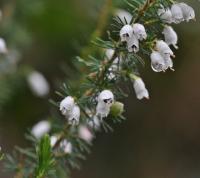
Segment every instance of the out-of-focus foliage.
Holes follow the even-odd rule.
[[[79,53],[82,47],[88,43],[90,35],[95,27],[95,21],[99,13],[94,9],[100,9],[101,2],[94,4],[88,0],[87,5],[79,6],[79,1],[61,1],[59,2],[43,0],[29,1],[20,0],[18,1],[1,1],[1,7],[3,15],[3,18],[1,22],[0,35],[6,40],[10,54],[6,56],[1,56],[0,62],[1,70],[1,81],[0,89],[1,87],[0,101],[1,115],[2,119],[8,116],[7,112],[10,113],[11,117],[15,116],[15,120],[26,120],[30,122],[33,119],[44,117],[47,112],[48,103],[47,101],[38,99],[32,96],[26,83],[26,77],[31,70],[39,70],[44,74],[52,85],[51,87],[57,86],[57,82],[67,74],[69,76],[73,76],[73,66],[71,60],[75,55]],[[21,117],[22,110],[16,109],[17,113],[14,112],[16,103],[15,101],[27,104],[27,110],[31,111],[34,105],[39,102],[41,103],[32,116],[32,112],[28,112]],[[92,12],[87,11],[88,7],[95,10],[91,11]],[[11,113],[9,108],[13,109]],[[30,99],[32,102],[26,101]]]

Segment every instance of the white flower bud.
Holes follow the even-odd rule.
[[[129,40],[128,38],[127,44],[127,48],[129,52],[132,52],[137,53],[139,50],[139,42],[135,35],[133,34]]]
[[[163,57],[164,58],[169,58],[170,56],[174,56],[174,54],[172,50],[170,48],[167,43],[162,40],[158,40],[156,43],[156,49]]]
[[[105,54],[108,60],[112,59],[113,56],[115,51],[112,49],[106,49]]]
[[[3,54],[7,53],[7,49],[5,40],[2,38],[0,38],[0,55],[2,53]]]
[[[41,138],[50,131],[51,127],[51,125],[49,121],[44,121],[46,120],[38,122],[36,125],[34,125],[31,131],[31,133],[35,138],[39,139]]]
[[[65,152],[63,153],[70,154],[72,153],[72,149],[73,149],[72,145],[69,141],[65,139],[66,140],[63,140],[60,144],[60,148]]]
[[[177,42],[178,42],[178,38],[177,34],[171,26],[165,26],[165,27],[162,33],[163,33],[165,38],[165,42],[169,45],[173,45],[174,47],[174,48],[178,49]]]
[[[31,90],[35,96],[40,97],[44,97],[49,93],[50,89],[49,84],[45,78],[42,74],[36,71],[35,71],[30,74],[29,75],[27,78],[28,83]]]
[[[115,74],[118,69],[120,69],[120,66],[121,62],[120,58],[116,57],[113,62],[110,68],[109,67],[109,71],[108,76],[107,74],[109,80],[112,80],[116,78],[116,75]],[[108,60],[109,60],[113,57],[114,53],[114,50],[112,49],[106,49],[105,54]]]
[[[100,129],[101,124],[97,116],[94,116],[93,119],[88,122],[88,126],[93,129],[97,131]]]
[[[177,24],[183,21],[184,21],[183,13],[181,7],[180,8],[179,4],[173,4],[171,8],[171,10],[173,22]]]
[[[124,111],[124,104],[120,102],[114,102],[112,106],[111,105],[111,109],[110,114],[115,117],[117,117],[121,115]]]
[[[94,137],[90,130],[85,126],[84,127],[83,125],[79,127],[78,133],[79,137],[89,143],[91,142]]]
[[[74,125],[78,125],[79,124],[80,116],[80,110],[79,106],[75,105],[72,110],[70,114],[69,115],[68,120],[69,124]]]
[[[63,115],[67,117],[69,116],[71,112],[75,105],[74,98],[70,96],[69,96],[65,98],[61,101],[60,106],[60,110],[62,114]]]
[[[161,54],[159,52],[155,51],[154,50],[151,54],[150,59],[151,57],[151,68],[154,70],[152,71],[159,72],[165,71],[166,67],[165,66],[165,61]]]
[[[108,79],[111,80],[115,79],[116,77],[116,72],[121,69],[121,58],[117,57],[116,57],[113,62],[110,68],[109,67]]]
[[[141,100],[142,99],[144,98],[149,99],[149,94],[147,89],[146,88],[144,83],[142,79],[138,77],[139,78],[136,78],[133,85],[134,87],[137,99]]]
[[[96,115],[101,117],[102,118],[107,117],[110,111],[110,107],[111,107],[114,101],[114,97],[113,93],[109,90],[105,90],[101,92],[98,97],[98,103],[96,109]]]
[[[133,33],[133,29],[131,25],[125,25],[125,27],[124,25],[120,31],[120,37],[122,42],[127,42],[131,37]]]
[[[115,67],[116,66],[111,66],[109,69],[109,73],[107,75],[108,79],[111,80],[115,80],[116,79],[115,70],[116,72]]]
[[[119,17],[124,24],[128,23],[129,24],[130,24],[132,17],[132,15],[128,12],[125,10],[121,9],[117,9],[115,12],[115,15]],[[126,22],[125,20],[126,18]]]
[[[145,28],[142,24],[136,23],[134,24],[133,25],[133,32],[135,35],[137,39],[141,41],[146,39],[147,38],[147,34]]]
[[[182,10],[183,16],[184,18],[187,22],[192,19],[195,19],[195,13],[194,9],[185,3],[179,3],[179,5]]]
[[[53,135],[53,136],[50,137],[50,141],[51,147],[54,147],[56,143],[58,140],[58,136]]]
[[[173,22],[172,19],[172,14],[170,9],[169,8],[165,9],[163,7],[160,9],[158,9],[158,16],[160,16],[160,18],[163,22],[168,23],[169,23],[169,24]]]

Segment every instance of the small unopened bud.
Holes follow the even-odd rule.
[[[5,40],[2,38],[0,38],[0,53],[4,54],[7,53],[7,48]]]
[[[40,139],[46,134],[50,131],[51,127],[51,125],[49,121],[44,120],[39,122],[35,125],[34,125],[31,131],[31,133],[35,138]]]
[[[120,102],[114,102],[112,106],[111,107],[110,114],[115,117],[117,117],[121,115],[124,111],[124,104]]]
[[[73,145],[72,147],[71,141],[70,143],[69,141],[65,139],[66,140],[63,140],[60,144],[60,149],[66,154],[71,154],[73,149]]]
[[[87,126],[81,125],[79,128],[78,133],[80,138],[84,140],[89,143],[93,140],[94,137],[92,133]]]
[[[49,91],[50,91],[50,87],[48,82],[44,76],[44,75],[37,71],[34,71],[30,73],[27,77],[27,81],[30,88],[34,95],[38,97],[46,97],[44,96],[48,95]]]
[[[57,135],[54,135],[50,137],[50,142],[52,149],[54,147],[59,138]]]

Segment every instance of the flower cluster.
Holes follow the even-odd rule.
[[[63,99],[60,103],[60,110],[62,114],[63,115],[68,119],[68,123],[71,125],[78,125],[80,120],[80,108],[75,102],[73,97],[71,96],[67,96],[67,97]],[[114,97],[113,93],[109,90],[102,90],[104,91],[100,92],[97,98],[96,114],[93,116],[92,114],[88,113],[91,117],[94,117],[94,119],[101,118],[101,119],[108,116],[110,112],[110,109],[114,101]],[[99,123],[95,124],[98,125],[98,124]]]
[[[80,110],[79,106],[75,103],[74,98],[70,96],[67,97],[61,101],[60,106],[60,110],[63,116],[64,115],[68,120],[69,124],[77,125],[79,123],[80,115]]]
[[[155,49],[151,54],[151,65],[152,69],[156,72],[166,71],[169,67],[171,70],[175,70],[173,68],[173,62],[171,58],[173,56],[174,58],[174,54],[173,52],[165,41],[161,40],[157,40],[156,43]]]
[[[138,23],[134,23],[136,24],[130,25],[128,24],[122,27],[121,31],[120,29],[120,34],[121,42],[126,42],[127,44],[127,48],[129,52],[135,52],[135,53],[139,51],[139,41],[145,40],[147,38],[147,34],[143,25]]]
[[[169,46],[171,45],[176,49],[178,49],[177,42],[178,42],[178,38],[177,34],[171,26],[167,25],[165,25],[162,33],[164,36],[164,40],[166,41],[160,40],[156,41],[155,49],[153,49],[153,51],[151,55],[151,65],[152,69],[156,72],[160,72],[165,71],[169,68],[174,71],[173,66],[173,62],[171,58],[171,57],[175,57],[173,52],[170,48]],[[163,22],[168,24],[172,23],[176,23],[177,24],[185,20],[188,22],[189,20],[194,19],[195,19],[195,13],[192,7],[189,6],[185,3],[176,3],[171,6],[171,9],[167,8],[167,9],[162,8],[158,10],[158,14]]]
[[[177,24],[183,22],[183,21],[187,21],[187,22],[192,19],[195,19],[195,14],[194,9],[185,3],[181,2],[182,3],[176,3],[171,6],[171,9],[169,8],[160,7],[162,8],[158,10],[158,14],[163,22],[168,23],[168,24],[173,23]]]
[[[171,46],[178,50],[178,38],[177,34],[171,26],[168,25],[171,23],[178,23],[184,20],[189,21],[190,19],[194,19],[195,15],[193,9],[184,3],[177,3],[172,5],[171,9],[162,7],[158,11],[159,18],[163,21],[162,25],[163,29],[162,31],[163,39],[150,39],[148,33],[149,29],[146,25],[133,20],[133,16],[129,13],[121,10],[118,12],[120,20],[123,24],[118,32],[120,40],[118,42],[120,47],[125,47],[121,50],[107,47],[104,51],[105,53],[104,60],[99,68],[99,73],[91,73],[92,78],[97,77],[100,81],[100,79],[115,82],[123,75],[127,76],[132,81],[136,96],[140,100],[145,98],[149,100],[149,93],[142,78],[138,76],[138,74],[129,69],[130,65],[126,61],[130,60],[130,56],[138,56],[144,47],[144,45],[150,42],[150,46],[148,50],[150,51],[151,66],[154,72],[164,72],[168,69],[174,70],[172,57],[175,57],[174,53],[170,47]],[[86,95],[91,97],[90,102],[95,100],[90,109],[82,107],[78,98],[69,95],[61,101],[59,106],[62,115],[64,115],[70,126],[77,128],[76,135],[87,143],[91,143],[94,137],[94,132],[99,130],[104,121],[103,119],[108,117],[111,115],[115,117],[121,116],[124,110],[124,106],[122,103],[115,101],[118,97],[114,95],[115,91],[111,91],[112,87],[108,90],[109,87],[100,87],[104,90],[92,90],[92,94]],[[59,144],[57,148],[67,154],[73,153],[74,144],[66,138],[59,142],[59,136],[52,135],[51,140],[51,144],[53,148],[57,142]],[[87,120],[81,119],[82,114],[86,116]],[[96,81],[96,85],[99,81]],[[149,5],[147,0],[147,5]]]
[[[177,42],[178,44],[178,38],[177,34],[171,26],[168,25],[171,23],[179,23],[183,21],[188,21],[195,18],[195,14],[193,8],[184,3],[173,3],[170,8],[166,8],[162,5],[157,11],[159,17],[162,21],[163,29],[162,34],[164,39],[156,39],[151,42],[151,46],[150,50],[152,50],[150,56],[152,69],[156,72],[164,72],[168,69],[174,71],[173,66],[173,62],[172,57],[175,57],[174,53],[170,47],[171,46],[178,50]],[[145,41],[148,40],[148,31],[142,23],[136,22],[133,20],[133,16],[129,13],[123,10],[118,10],[116,13],[118,14],[120,21],[124,24],[119,31],[120,43],[121,44],[126,46],[126,50],[128,54],[135,54],[140,52],[140,43],[145,44]],[[90,126],[97,122],[98,128],[101,120],[109,115],[112,106],[114,102],[115,98],[111,90],[106,89],[100,92],[99,91],[96,101],[96,111],[94,115],[89,111],[89,115],[95,122],[91,122],[91,119],[88,123]],[[62,114],[68,119],[68,123],[74,125],[78,125],[80,120],[80,110],[79,106],[75,102],[73,97],[69,96],[61,101],[60,106],[60,110]],[[115,55],[117,51],[116,49],[111,49],[107,48],[105,54],[107,60],[112,62],[108,69],[107,78],[111,81],[117,78],[116,73],[118,71],[123,71],[123,64],[124,60],[120,52],[119,55]],[[137,99],[141,100],[144,98],[149,99],[149,93],[141,77],[133,73],[129,73],[129,78],[132,80]],[[132,20],[134,22],[131,24]]]

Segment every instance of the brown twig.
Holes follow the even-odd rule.
[[[133,23],[135,23],[139,21],[139,20],[145,13],[156,1],[157,0],[146,0],[145,4],[139,9],[137,17],[133,20]]]

